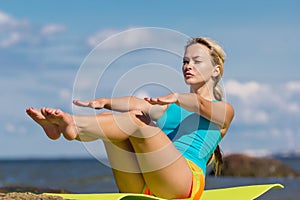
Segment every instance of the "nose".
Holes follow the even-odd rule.
[[[183,71],[187,71],[192,69],[192,67],[189,62],[185,62],[183,66]]]

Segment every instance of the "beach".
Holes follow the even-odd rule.
[[[12,200],[10,199],[19,200],[63,200],[63,198],[55,196],[52,196],[40,194],[36,194],[28,192],[21,192],[23,193],[17,192],[14,192],[10,193],[0,193],[0,200]]]
[[[57,190],[41,188],[27,187],[12,186],[8,187],[4,187],[0,188],[0,200],[12,200],[10,199],[19,200],[63,200],[63,198],[58,196],[53,195],[53,196],[46,195],[43,193],[69,193],[68,191],[62,190]]]

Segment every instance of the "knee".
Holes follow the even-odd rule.
[[[131,111],[129,112],[131,119],[136,126],[136,131],[131,134],[131,138],[133,138],[141,140],[141,139],[144,140],[144,139],[152,137],[157,134],[160,133],[161,130],[154,124],[149,116],[144,113],[140,111]]]
[[[129,114],[131,118],[134,122],[134,123],[140,127],[146,126],[150,124],[152,121],[150,117],[141,111],[139,110],[133,110],[128,112],[130,113]]]

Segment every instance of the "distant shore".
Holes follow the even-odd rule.
[[[279,158],[265,157],[258,157],[250,156],[243,154],[231,154],[223,158],[223,163],[221,172],[221,176],[242,177],[286,177],[293,178],[300,177],[300,172],[290,167],[283,162]],[[212,171],[208,174],[212,175],[215,173]]]

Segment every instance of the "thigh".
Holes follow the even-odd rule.
[[[109,161],[111,166],[116,183],[120,192],[133,193],[141,193],[144,187],[145,183],[143,177],[141,173],[137,159],[133,151],[133,149],[129,140],[125,140],[120,142],[104,142]]]
[[[192,173],[186,160],[180,153],[173,144],[167,136],[157,127],[153,124],[141,126],[138,137],[136,135],[129,138],[132,145],[135,151],[140,168],[146,183],[151,192],[157,196],[162,197],[169,199],[174,198],[184,198],[189,196],[192,185]]]

